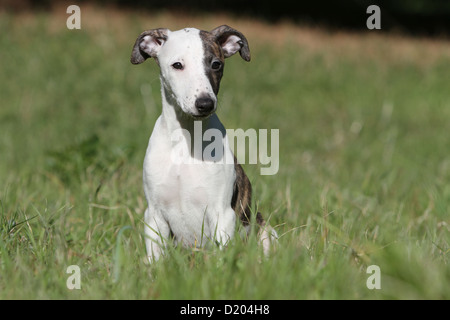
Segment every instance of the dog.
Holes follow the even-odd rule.
[[[162,102],[162,113],[156,122],[150,138],[144,161],[143,180],[145,194],[148,204],[144,217],[147,255],[150,263],[158,260],[163,253],[169,238],[173,238],[175,243],[188,247],[203,247],[210,239],[222,248],[232,239],[235,232],[237,215],[243,225],[248,236],[250,228],[252,188],[249,179],[231,151],[225,129],[215,112],[217,108],[217,98],[224,69],[225,59],[239,52],[241,57],[248,63],[251,59],[248,41],[242,33],[226,25],[222,25],[209,32],[191,28],[174,31],[164,28],[148,30],[140,34],[134,44],[130,60],[132,64],[140,64],[149,58],[155,59],[160,68],[160,75]],[[192,138],[199,134],[194,131],[200,127],[202,136],[208,129],[214,129],[221,133],[219,141],[215,141],[223,146],[223,157],[234,160],[230,162],[207,159],[193,149]],[[269,253],[272,242],[278,238],[276,231],[266,223],[261,214],[256,212],[256,222],[259,228],[258,236],[265,255]],[[173,132],[181,132],[186,134],[179,134],[177,139],[173,138]],[[189,152],[179,152],[181,146]],[[205,151],[205,145],[201,144],[201,151]]]

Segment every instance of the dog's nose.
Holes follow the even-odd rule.
[[[214,100],[212,98],[208,97],[199,97],[195,102],[195,106],[197,109],[200,115],[208,115],[213,111],[215,104]]]

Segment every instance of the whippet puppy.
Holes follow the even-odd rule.
[[[244,226],[247,234],[250,230],[251,200],[252,191],[250,181],[231,151],[225,129],[215,113],[217,106],[217,97],[224,68],[224,60],[238,52],[245,61],[250,61],[249,45],[244,35],[233,28],[223,25],[209,32],[191,28],[173,31],[163,28],[148,30],[140,34],[134,45],[131,56],[131,64],[141,64],[148,58],[154,58],[159,66],[162,97],[162,113],[156,122],[150,138],[144,162],[143,178],[145,195],[148,203],[144,218],[145,222],[146,246],[149,262],[157,261],[162,254],[168,238],[173,237],[175,242],[190,247],[199,247],[205,245],[208,239],[222,247],[226,245],[235,233],[236,213]],[[203,153],[194,153],[192,139],[199,135],[193,129],[201,127],[201,135],[209,129],[217,129],[221,134],[219,141],[223,148],[222,157],[235,160],[229,161],[217,161],[217,157],[212,160],[202,157]],[[256,215],[256,222],[260,228],[258,235],[263,247],[264,253],[268,253],[272,241],[278,237],[274,229],[266,224],[259,211]],[[180,145],[185,146],[189,152],[179,152]],[[173,132],[184,132],[190,134],[181,134],[174,139]]]

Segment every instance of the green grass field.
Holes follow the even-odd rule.
[[[227,17],[178,17],[165,13],[153,15],[82,8],[82,30],[67,30],[65,23],[65,7],[54,13],[0,14],[0,267],[0,299],[450,299],[450,42],[384,35],[332,33],[283,24],[283,39],[275,38],[275,26]],[[277,175],[261,176],[259,165],[244,165],[254,187],[254,201],[280,234],[279,245],[269,259],[263,259],[254,237],[245,243],[239,236],[224,250],[171,248],[167,258],[149,267],[145,260],[143,213],[146,207],[142,184],[142,164],[149,137],[161,109],[159,71],[153,60],[136,67],[128,62],[133,42],[142,30],[162,26],[176,29],[186,26],[208,29],[226,23],[245,33],[250,43],[252,62],[247,64],[237,56],[227,60],[219,98],[219,116],[227,128],[279,129],[280,166]],[[69,290],[66,285],[68,265],[80,266],[81,290]],[[379,265],[381,289],[369,290],[366,284],[369,265]]]

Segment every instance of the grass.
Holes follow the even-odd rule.
[[[235,19],[231,17],[173,16],[167,13],[152,15],[89,8],[82,8],[82,29],[78,31],[65,29],[65,8],[48,13],[18,14],[0,13],[0,27],[7,32],[0,37],[1,76],[0,141],[0,299],[449,299],[450,164],[449,105],[450,45],[445,41],[403,38],[393,35],[331,33],[284,24],[277,26],[282,33],[274,40],[274,28],[256,21]],[[268,260],[261,259],[261,253],[253,237],[246,243],[237,236],[226,250],[171,248],[167,258],[151,266],[146,265],[142,218],[146,205],[142,187],[142,163],[148,139],[161,107],[157,66],[152,60],[137,68],[128,62],[135,37],[145,28],[164,26],[176,29],[187,25],[210,29],[221,23],[228,23],[248,35],[253,59],[249,65],[237,57],[227,60],[219,98],[219,116],[227,128],[280,129],[280,170],[275,176],[261,176],[258,165],[245,165],[246,170],[254,186],[255,202],[281,236],[277,250]],[[379,265],[381,272],[381,290],[369,290],[366,285],[368,265]],[[81,290],[67,290],[67,269],[69,265],[79,265],[81,272]]]

